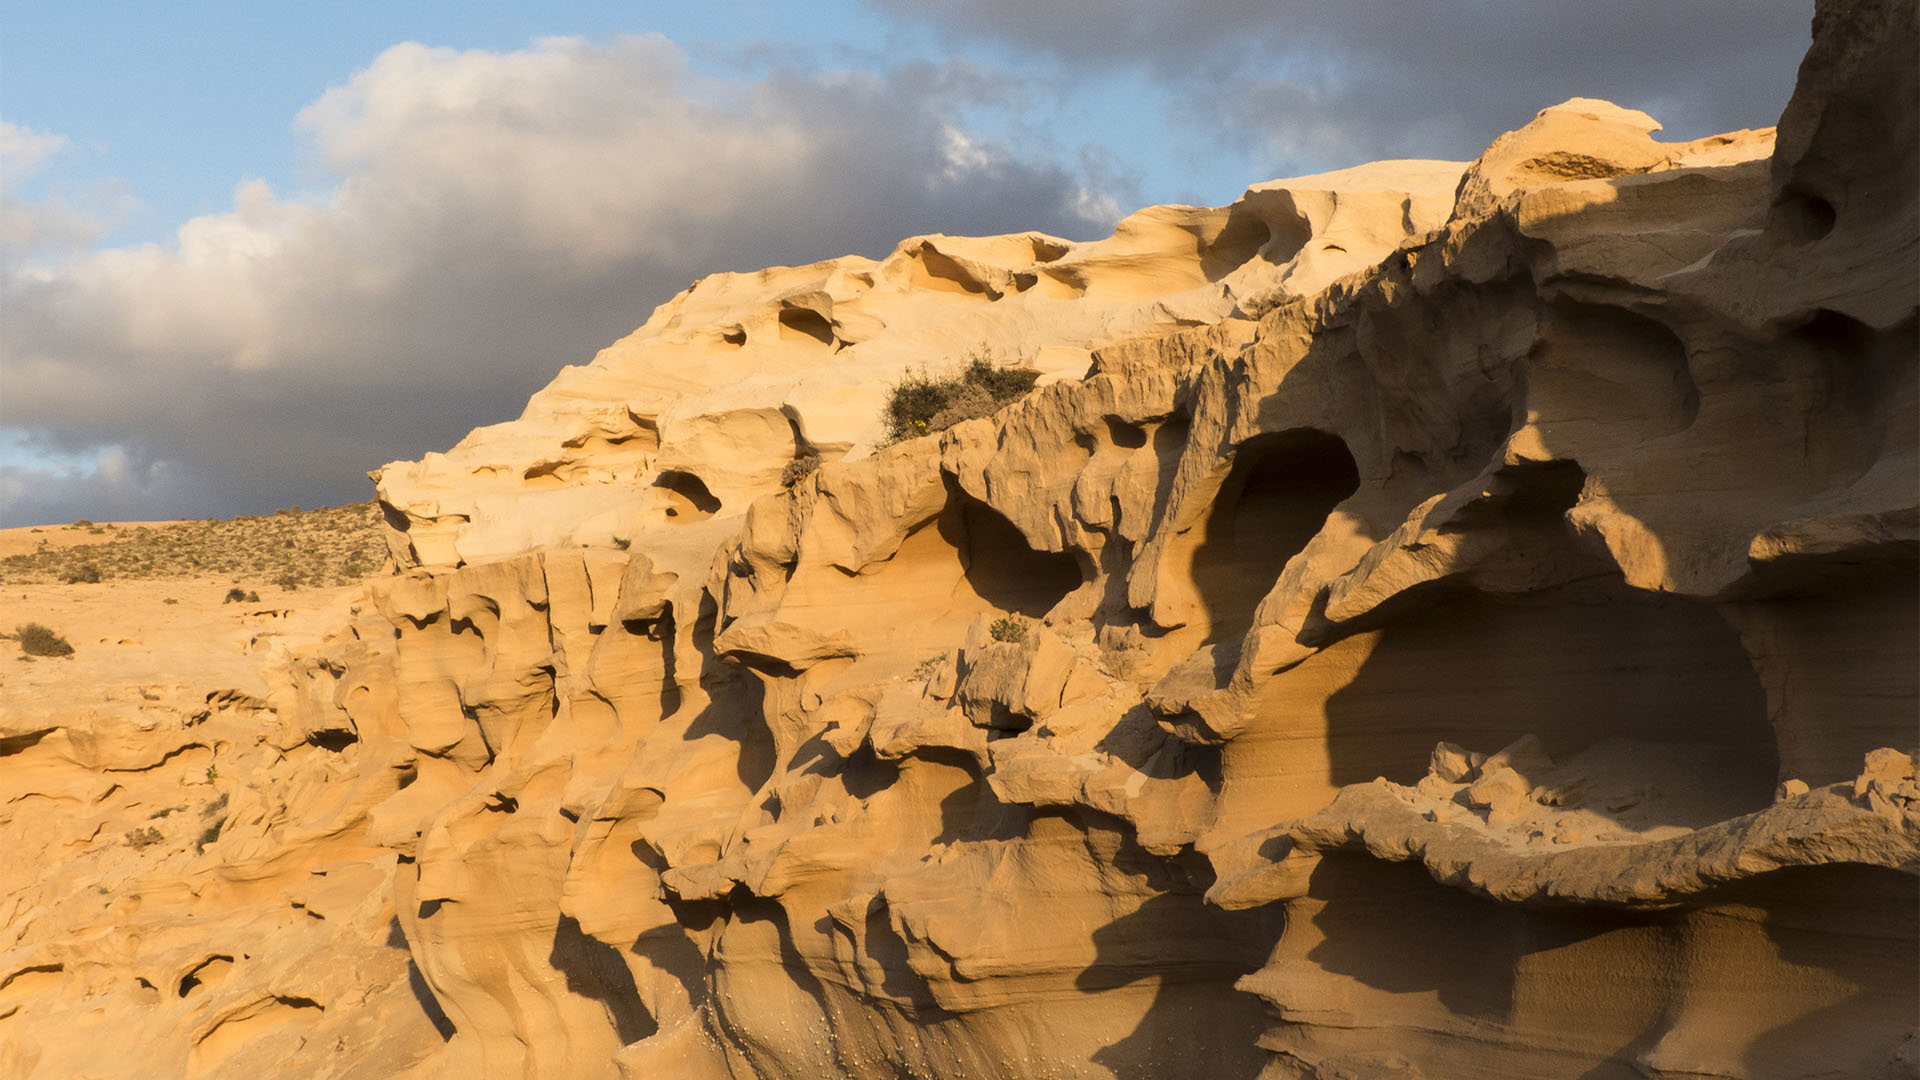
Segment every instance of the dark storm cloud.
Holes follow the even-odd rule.
[[[1637,0],[1609,3],[1558,3],[1535,0],[1406,0],[1377,3],[1279,2],[1202,0],[1173,4],[1144,0],[963,0],[931,5],[895,0],[871,0],[897,18],[928,21],[954,39],[990,40],[1084,73],[1130,71],[1171,88],[1178,127],[1214,123],[1222,140],[1246,140],[1280,166],[1319,168],[1390,156],[1470,157],[1501,132],[1523,124],[1539,109],[1574,96],[1600,97],[1647,111],[1667,125],[1667,138],[1691,138],[1724,130],[1772,125],[1784,105],[1809,37],[1812,0]]]

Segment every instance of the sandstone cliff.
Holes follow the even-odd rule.
[[[1743,1077],[1916,1076],[1920,498],[1915,305],[1920,293],[1913,5],[1822,2],[1797,90],[1777,129],[1665,144],[1650,117],[1589,99],[1551,107],[1471,163],[1395,162],[1255,187],[1231,207],[1145,209],[1104,239],[914,237],[890,255],[703,279],[585,367],[567,369],[514,420],[376,474],[397,573],[372,584],[325,643],[284,653],[249,692],[204,673],[205,704],[14,695],[0,724],[0,834],[16,857],[0,894],[0,1076],[122,1077]],[[1042,373],[1035,391],[991,417],[885,446],[879,416],[890,384],[977,352]],[[223,828],[128,845],[123,829],[172,804]]]

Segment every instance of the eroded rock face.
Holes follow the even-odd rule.
[[[237,1075],[525,1077],[1771,1077],[1914,1074],[1920,856],[1916,305],[1913,5],[1826,2],[1782,128],[1667,145],[1644,115],[1581,99],[1548,110],[1469,166],[1403,162],[1256,188],[1232,208],[1143,210],[1108,240],[915,238],[890,256],[703,280],[586,368],[568,370],[515,421],[379,475],[401,573],[371,590],[347,631],[284,670],[258,711],[288,733],[237,782],[263,804],[126,919],[59,924],[21,909],[60,901],[52,876],[1,898],[0,1072],[28,1077]],[[878,447],[878,406],[890,380],[979,344],[1050,373],[1028,398],[939,435]],[[52,722],[0,736],[0,779],[91,767]],[[107,1025],[137,1044],[88,1072],[74,1042]],[[824,463],[783,488],[785,464],[808,453]]]

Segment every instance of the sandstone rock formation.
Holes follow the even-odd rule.
[[[0,1076],[53,1077],[1675,1077],[1913,1076],[1920,1065],[1920,792],[1916,303],[1920,293],[1913,5],[1823,1],[1798,87],[1778,129],[1670,145],[1647,116],[1585,99],[1550,108],[1469,164],[1399,162],[1256,187],[1230,208],[1142,210],[1106,239],[915,237],[890,255],[704,279],[586,367],[566,369],[516,420],[377,474],[396,566],[323,646],[283,655],[260,693],[215,695],[193,711],[48,707],[0,720],[0,834],[31,858],[0,894]],[[1044,373],[1037,390],[991,418],[884,446],[877,417],[891,382],[977,350]],[[119,834],[174,802],[188,820],[227,814],[202,851],[160,817],[144,845]]]

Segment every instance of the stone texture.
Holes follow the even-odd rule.
[[[1400,162],[1255,187],[1230,208],[1152,207],[1089,245],[1038,236],[912,238],[890,255],[704,279],[586,367],[567,369],[516,420],[377,474],[398,572],[367,589],[328,640],[283,652],[256,682],[202,668],[198,704],[95,706],[8,674],[0,827],[26,866],[0,893],[0,1074],[24,1076],[891,1077],[1761,1077],[1914,1075],[1919,853],[1915,305],[1918,297],[1912,4],[1827,1],[1781,129],[1662,144],[1649,117],[1585,99],[1550,108],[1469,165]],[[938,435],[880,446],[879,405],[893,380],[979,348],[1045,372],[1033,394]],[[123,839],[148,806],[199,820],[219,800],[226,826],[202,852],[166,817],[145,847]],[[821,465],[785,487],[786,463],[812,453]]]

